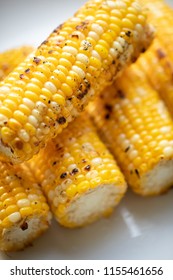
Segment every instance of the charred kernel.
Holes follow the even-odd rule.
[[[80,171],[76,168],[74,168],[71,172],[72,176],[73,175],[79,172]]]
[[[20,74],[19,76],[21,80],[22,79],[24,78],[24,74]]]
[[[139,179],[140,177],[140,175],[138,169],[135,169],[135,172],[138,177]]]
[[[60,124],[62,124],[66,123],[66,118],[65,117],[61,117],[56,121]]]
[[[77,39],[79,39],[79,35],[75,34],[72,34],[71,37]]]
[[[48,54],[52,54],[53,52],[53,50],[49,50],[48,53]]]
[[[28,229],[28,224],[25,220],[20,226],[21,230],[24,231]]]
[[[88,165],[83,168],[87,171],[90,171],[91,167],[92,166]]]
[[[61,174],[60,177],[62,179],[66,178],[67,174],[67,172],[65,172]]]
[[[110,118],[110,114],[106,114],[105,117],[105,119],[109,119]]]
[[[36,62],[34,63],[39,64],[41,61],[41,59],[37,57],[34,57],[33,62]]]
[[[109,104],[105,104],[105,109],[110,112],[112,112],[113,107],[111,107],[113,106]]]
[[[27,68],[25,71],[25,73],[29,73],[30,72],[30,68]]]
[[[87,91],[85,91],[77,95],[77,98],[80,100],[84,98],[84,97],[87,93]]]
[[[125,153],[129,151],[130,147],[129,145],[125,150]]]
[[[81,24],[76,26],[76,30],[82,31],[86,29],[89,23],[90,22],[86,20],[86,21],[81,22]]]
[[[166,53],[161,49],[157,49],[156,53],[159,59],[162,59],[166,57]]]
[[[130,37],[131,35],[131,31],[130,30],[125,33],[126,35],[126,36]]]
[[[119,89],[120,90],[117,90],[118,97],[122,99],[126,98],[125,97],[125,95],[123,91]]]
[[[15,142],[15,146],[18,150],[22,150],[23,148],[23,142],[20,140],[16,140]]]

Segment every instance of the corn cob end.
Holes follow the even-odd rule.
[[[98,136],[95,128],[89,118],[88,113],[83,113],[62,132],[60,137],[55,137],[40,153],[30,160],[29,164],[42,188],[46,196],[51,209],[57,220],[63,226],[72,228],[84,226],[95,221],[99,218],[108,214],[116,206],[123,196],[126,190],[126,183],[122,174],[113,157]]]
[[[2,161],[2,158],[0,158],[0,180],[1,184],[0,185],[0,250],[5,251],[15,251],[20,250],[24,248],[29,245],[49,227],[52,215],[49,209],[49,207],[44,196],[31,171],[26,164],[16,166],[12,166]]]
[[[152,196],[161,194],[167,192],[169,189],[173,184],[173,172],[172,174],[173,166],[173,160],[164,160],[158,164],[151,170],[144,175],[142,177],[140,183],[141,181],[141,187],[137,189],[134,189],[134,191],[144,196],[148,196],[146,195]]]
[[[112,213],[115,206],[119,203],[123,196],[126,190],[126,184],[122,185],[121,181],[121,185],[109,184],[102,184],[93,189],[90,189],[84,193],[76,195],[66,207],[61,209],[61,204],[57,211],[58,216],[55,217],[60,224],[70,228],[81,227],[89,224],[97,220],[102,217],[104,217]],[[62,210],[62,215],[59,214]]]
[[[24,218],[18,222],[15,222],[15,220],[18,220],[20,214],[16,212],[17,213],[12,214],[10,219],[14,221],[14,225],[9,228],[5,228],[0,225],[0,247],[2,251],[14,251],[21,250],[26,247],[32,244],[34,239],[41,235],[44,231],[48,229],[50,222],[51,214],[46,217],[44,214],[29,216]]]

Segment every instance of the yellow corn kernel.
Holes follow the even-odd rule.
[[[42,205],[40,201],[33,201],[31,202],[31,206],[34,210],[35,209],[41,210],[42,209]]]
[[[144,9],[139,9],[139,5],[135,0],[123,1],[120,4],[121,8],[113,2],[100,0],[98,1],[91,0],[78,10],[75,16],[54,31],[48,38],[11,73],[0,83],[0,91],[2,98],[2,105],[0,109],[0,119],[9,118],[8,122],[0,123],[0,136],[2,127],[10,127],[14,133],[13,139],[9,141],[4,137],[0,147],[0,152],[6,155],[11,162],[18,163],[24,161],[38,152],[51,138],[56,136],[61,130],[83,110],[93,96],[97,94],[113,81],[126,64],[137,58],[140,52],[149,45],[152,38],[152,31],[146,22]],[[29,140],[27,143],[31,146],[27,153],[25,149],[18,149],[14,144],[18,136],[23,143],[24,141],[18,131],[25,128],[29,136]],[[46,107],[45,111],[39,112],[37,118],[35,115],[36,103],[42,101]],[[12,93],[17,94],[13,99],[14,104],[6,102]],[[26,128],[28,122],[32,124],[36,128],[35,132]],[[57,127],[57,120],[61,118],[66,118],[66,124],[60,122]],[[23,105],[27,106],[30,110],[26,116],[23,110]],[[43,123],[49,127],[48,133],[43,132]],[[131,8],[135,16],[129,17],[129,9]],[[17,111],[12,110],[16,103]],[[32,139],[35,137],[37,138],[37,142]],[[64,114],[68,111],[67,118]],[[10,152],[11,147],[14,153]]]
[[[12,223],[7,216],[4,220],[3,218],[2,224],[1,222],[0,227],[2,227],[6,229],[10,228],[12,224]]]
[[[14,119],[22,124],[26,124],[25,123],[27,119],[27,115],[26,117],[25,114],[22,112],[18,110],[16,110],[13,115],[13,118],[16,118]]]
[[[77,192],[77,186],[74,184],[70,185],[68,188],[67,186],[66,192],[67,196],[71,198],[75,196]]]
[[[6,208],[5,210],[4,208],[0,210],[0,220],[4,220],[2,219],[6,218]]]
[[[6,210],[6,215],[8,216],[13,213],[18,211],[18,207],[15,205],[11,205],[7,207]]]
[[[16,199],[14,197],[10,197],[6,199],[3,201],[3,207],[6,208],[10,205],[16,203]]]
[[[53,98],[53,102],[54,101],[58,104],[62,106],[66,105],[65,104],[65,100],[64,96],[63,96],[59,94],[54,94]]]
[[[58,216],[59,217],[60,216],[61,218],[64,214],[66,209],[65,205],[61,204],[60,204],[57,209],[55,213],[56,217]]]
[[[82,193],[83,193],[90,189],[90,183],[87,181],[83,181],[79,183],[77,187],[77,190],[79,194]]]
[[[0,113],[3,117],[4,114],[4,118],[7,117],[5,118],[10,118],[12,116],[12,112],[8,107],[2,106],[0,108]]]
[[[11,129],[7,127],[3,127],[1,131],[1,135],[2,139],[5,143],[6,140],[7,142],[12,140],[14,135],[14,133]]]
[[[33,214],[33,210],[32,207],[24,207],[20,209],[21,216],[23,217],[23,218],[27,216],[27,217]]]

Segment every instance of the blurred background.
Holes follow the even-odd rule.
[[[1,0],[0,3],[0,42],[0,53],[8,48],[9,48],[18,46],[22,44],[31,44],[37,46],[41,42],[61,23],[71,16],[81,5],[87,1],[83,0],[72,1],[68,0],[31,0],[27,1],[21,0]]]
[[[31,44],[36,46],[46,38],[53,29],[72,15],[86,0],[77,0],[73,1],[67,0],[31,0],[27,1],[21,0],[0,0],[0,27],[1,25],[0,34],[0,52],[4,51],[5,49],[18,46],[22,44]],[[168,3],[173,3],[173,0],[167,0]]]

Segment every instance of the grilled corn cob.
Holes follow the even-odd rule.
[[[169,54],[163,45],[157,40],[156,39],[152,47],[147,53],[147,54],[139,59],[138,64],[139,66],[143,71],[146,75],[149,81],[152,86],[159,94],[164,101],[168,108],[171,114],[173,115],[173,84],[172,80],[173,70],[173,56],[172,59],[171,59]]]
[[[65,23],[56,28],[52,34],[39,46],[37,50],[15,69],[0,85],[0,98],[1,102],[0,111],[0,152],[8,157],[10,161],[17,163],[27,160],[39,151],[44,146],[47,141],[61,132],[64,127],[79,114],[83,109],[91,98],[114,80],[116,76],[124,66],[139,55],[140,51],[145,49],[151,41],[153,31],[146,23],[146,18],[140,6],[136,0],[117,0],[111,1],[95,0],[91,0],[70,19]]]
[[[149,15],[149,19],[156,27],[157,32],[153,44],[145,54],[141,56],[137,63],[146,74],[151,84],[159,93],[162,98],[165,102],[171,113],[173,116],[173,84],[172,80],[173,68],[173,54],[172,56],[173,50],[172,44],[173,36],[172,26],[173,20],[173,10],[167,6],[162,0],[157,0],[149,4],[146,0],[146,5],[148,8]],[[153,11],[153,4],[155,8]]]
[[[27,56],[28,55],[33,51],[33,48],[29,46],[21,46],[23,47],[14,48],[16,49],[11,49],[2,53],[0,53],[0,81],[4,79],[16,66],[24,60]]]
[[[48,227],[50,223],[51,215],[50,211],[40,187],[35,180],[31,171],[25,164],[13,166],[5,162],[4,163],[4,158],[0,157],[0,229],[0,250],[7,251],[14,251],[23,249],[25,246],[30,245],[33,240],[43,233]],[[4,78],[7,74],[7,72],[11,70],[25,57],[31,52],[31,47],[20,47],[20,48],[7,51],[0,55],[0,73],[4,68],[5,62],[8,67],[3,73]]]
[[[92,222],[104,215],[110,214],[113,209],[119,202],[123,196],[126,190],[126,184],[123,176],[111,155],[99,138],[93,125],[86,114],[82,115],[75,120],[61,133],[60,137],[57,137],[47,144],[46,148],[40,151],[40,153],[30,160],[30,167],[34,170],[36,178],[40,183],[47,198],[52,211],[60,224],[67,227],[80,227]]]
[[[51,214],[45,198],[39,186],[34,178],[32,173],[26,165],[20,166],[12,166],[1,159],[0,164],[0,233],[0,250],[7,251],[14,251],[23,249],[25,246],[30,245],[33,240],[43,233],[48,227],[50,223]]]
[[[173,125],[172,120],[162,101],[160,99],[156,91],[147,82],[145,75],[136,64],[129,67],[114,85],[104,91],[97,100],[90,105],[89,110],[92,115],[101,135],[114,155],[126,178],[127,182],[137,194],[145,195],[156,195],[165,191],[173,185]]]
[[[164,0],[156,0],[152,1],[148,0],[142,0],[143,4],[144,4],[145,8],[147,8],[148,21],[156,27],[156,36],[163,44],[166,48],[169,46],[173,51],[173,48],[170,43],[170,39],[169,34],[173,33],[172,32],[171,30],[172,18],[172,8],[169,7]]]
[[[122,197],[126,189],[126,185],[120,171],[104,146],[100,141],[88,117],[80,116],[69,128],[70,131],[65,131],[60,137],[61,141],[56,140],[47,147],[42,156],[39,156],[39,165],[40,169],[38,172],[38,164],[37,167],[36,175],[39,179],[41,183],[44,180],[43,184],[46,191],[47,196],[51,198],[49,201],[55,214],[58,206],[54,207],[54,203],[65,201],[65,190],[70,198],[67,205],[67,216],[63,219],[64,225],[71,226],[80,226],[93,221],[99,217],[99,216],[111,211],[113,208],[119,201]],[[86,208],[82,207],[83,212],[86,210],[84,221],[83,222],[81,216],[79,222],[70,222],[69,213],[71,209],[81,204],[84,203]],[[68,187],[70,179],[63,180],[59,178],[59,174],[58,167],[65,166],[69,163],[68,169],[71,168],[72,184]],[[47,174],[48,165],[45,164],[45,157],[49,158],[51,169],[53,163],[53,176],[56,177],[56,183],[60,187],[46,185],[47,182],[53,179],[52,174]],[[67,142],[67,153],[70,148],[70,154],[66,153],[66,158],[62,161],[61,154],[58,156],[61,160],[61,163],[57,158],[57,154],[59,152],[54,150],[57,149],[61,151]],[[92,205],[92,200],[98,194],[98,201],[100,200],[99,206]],[[72,156],[76,155],[80,166],[81,164],[84,172],[79,169],[75,163],[75,156],[72,160]],[[79,155],[77,155],[77,151],[74,151],[75,155],[73,155],[73,148],[71,146],[75,142],[74,135],[76,138],[75,147],[78,147]],[[104,200],[101,202],[103,195],[106,199],[112,195],[110,202],[105,200],[107,205],[104,205]],[[35,173],[36,167],[36,160],[33,160],[31,166]],[[108,177],[106,182],[106,176],[114,175],[118,176],[112,180],[108,179]],[[104,158],[100,158],[101,155],[96,151],[100,152],[103,147]],[[70,137],[73,139],[69,146],[68,139]],[[91,151],[91,156],[86,155],[87,148],[90,153]],[[94,146],[91,146],[91,141],[90,137],[92,137],[92,142],[94,142]],[[79,219],[76,214],[75,219]],[[59,219],[59,213],[56,218]],[[88,138],[89,142],[85,143]],[[27,162],[22,165],[26,166]],[[85,137],[81,135],[85,133]],[[60,147],[56,148],[58,144]],[[69,158],[71,153],[71,158]],[[40,171],[42,175],[40,176]]]

